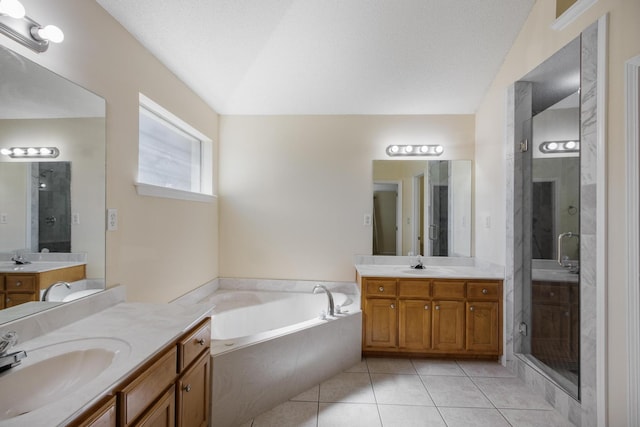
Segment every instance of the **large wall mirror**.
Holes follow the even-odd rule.
[[[373,240],[372,255],[434,256],[471,256],[471,243],[472,229],[471,222],[472,178],[471,160],[374,160],[373,165],[373,213],[372,218]]]
[[[12,267],[7,262],[8,258],[17,254],[31,255],[48,253],[48,260],[64,259],[65,253],[82,254],[86,259],[86,279],[105,283],[105,102],[102,98],[6,48],[0,46],[0,151],[16,147],[55,147],[60,152],[56,158],[36,158],[28,155],[22,158],[16,158],[0,153],[0,254],[4,263],[0,275],[10,273]],[[4,309],[6,313],[16,307]]]

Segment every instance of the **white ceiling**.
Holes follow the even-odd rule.
[[[473,114],[513,43],[535,0],[172,0],[95,0],[104,8],[150,51],[220,114]]]

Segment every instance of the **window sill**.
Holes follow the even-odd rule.
[[[213,195],[204,194],[164,187],[140,183],[135,183],[138,195],[145,196],[174,199],[201,202],[213,202],[217,197]]]

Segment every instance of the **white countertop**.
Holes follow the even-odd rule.
[[[103,394],[111,389],[139,366],[159,352],[163,348],[201,320],[210,315],[211,307],[200,305],[181,306],[176,304],[121,303],[49,333],[16,345],[13,350],[24,350],[29,354],[29,350],[49,345],[86,338],[113,338],[125,342],[127,350],[117,357],[115,362],[92,381],[85,385],[79,385],[76,391],[63,396],[56,401],[31,412],[11,419],[0,421],[0,426],[49,426],[64,425],[88,407],[96,402]],[[28,365],[28,356],[21,365],[0,375],[0,400],[3,393],[12,393],[2,386],[2,378]]]
[[[425,269],[413,269],[408,265],[391,265],[369,264],[356,264],[355,266],[357,271],[361,277],[386,277],[409,278],[431,278],[454,279],[458,278],[463,279],[481,279],[504,280],[504,268],[470,265],[425,265]]]
[[[0,261],[0,273],[40,273],[65,268],[87,264],[83,262],[53,261],[36,261],[29,264],[22,264],[20,265],[16,264],[12,261]]]

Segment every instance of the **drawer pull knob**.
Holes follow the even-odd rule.
[[[486,295],[487,293],[488,295],[488,290],[485,288],[482,289],[482,294]]]
[[[429,310],[429,305],[425,305],[424,308],[425,310]]]
[[[391,309],[395,309],[395,304],[392,303],[390,306]]]
[[[201,338],[202,339],[197,340],[197,344],[202,345],[202,346],[205,345],[205,340]]]
[[[555,293],[553,292],[551,292],[549,293],[550,297],[554,297],[555,295]]]
[[[16,287],[18,287],[22,285],[22,282],[21,281],[17,281],[16,283]]]
[[[470,311],[474,311],[474,307],[472,305],[470,308]]]
[[[183,387],[183,390],[188,393],[189,392],[191,391],[191,386],[192,385],[188,384],[187,385]]]
[[[382,286],[380,286],[379,289],[380,292],[384,292],[384,287]]]
[[[435,308],[436,310],[440,310],[440,306],[438,305],[436,305]]]

